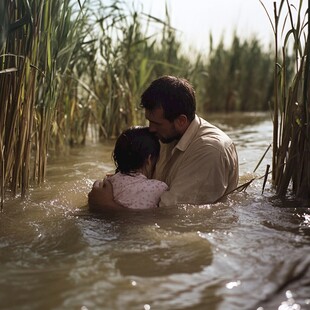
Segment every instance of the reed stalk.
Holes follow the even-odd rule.
[[[30,185],[31,178],[35,183],[41,183],[44,179],[46,168],[47,153],[52,130],[55,126],[55,120],[62,95],[68,90],[61,80],[74,71],[75,61],[80,55],[81,48],[77,46],[82,44],[87,34],[87,29],[79,11],[76,12],[71,0],[56,1],[22,0],[17,1],[3,0],[1,4],[0,63],[0,107],[1,111],[0,122],[0,172],[1,206],[3,205],[4,195],[9,188],[15,196],[19,191],[23,197]]]
[[[292,195],[297,198],[310,199],[310,159],[309,154],[310,150],[309,137],[309,69],[309,0],[308,3],[308,11],[303,14],[304,2],[300,0],[298,7],[287,0],[281,0],[278,10],[276,3],[274,3],[274,16],[275,22],[273,27],[275,38],[276,59],[275,57],[274,116],[273,157],[273,172],[272,179],[278,196],[283,197],[287,195]],[[279,22],[282,21],[282,33],[284,34],[282,42],[281,55],[279,52],[280,33],[278,31]],[[294,70],[293,78],[290,79],[292,67]],[[287,33],[283,31],[288,28]],[[293,63],[289,62],[292,58]]]
[[[205,94],[204,98],[198,98],[204,101],[204,111],[209,112],[254,111],[268,110],[268,102],[272,100],[273,82],[273,53],[265,51],[258,40],[254,38],[241,40],[234,32],[232,43],[230,47],[225,47],[223,40],[216,47],[211,50],[205,69],[206,74],[204,74],[205,86]]]
[[[0,120],[1,132],[0,146],[1,152],[1,187],[2,196],[7,183],[10,183],[13,193],[16,194],[18,186],[21,190],[21,194],[24,195],[28,187],[30,160],[29,152],[32,135],[32,120],[34,105],[34,87],[37,73],[34,67],[32,50],[34,42],[33,34],[35,26],[29,2],[24,0],[19,11],[18,3],[8,1],[4,1],[2,14],[4,15],[1,37],[0,73],[0,84],[3,90],[1,98],[1,122]]]

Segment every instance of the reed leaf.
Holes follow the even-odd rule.
[[[287,14],[287,18],[284,19],[283,30],[287,21],[289,20],[289,28],[283,39],[281,70],[275,76],[275,102],[279,101],[279,105],[274,104],[274,113],[277,114],[278,108],[281,112],[280,129],[277,122],[274,123],[273,181],[277,195],[282,196],[291,194],[299,198],[310,199],[310,174],[309,169],[310,163],[309,150],[310,152],[309,141],[309,88],[308,84],[310,71],[309,66],[309,32],[305,35],[306,27],[305,23],[306,18],[302,16],[303,1],[301,0],[297,9],[287,0],[281,2],[281,10],[286,4]],[[289,80],[291,67],[288,60],[291,57],[294,61],[294,74],[292,79]],[[276,24],[278,24],[280,17],[280,11],[275,13]],[[278,34],[275,30],[275,45],[278,49]],[[292,55],[288,57],[289,49]],[[277,56],[276,63],[280,62]]]

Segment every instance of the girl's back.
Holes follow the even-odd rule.
[[[108,180],[111,182],[113,189],[114,200],[118,203],[125,207],[133,209],[145,209],[154,208],[158,206],[160,199],[161,194],[169,188],[166,183],[153,179],[149,179],[141,173],[135,173],[130,175],[126,174],[119,173],[109,177]]]

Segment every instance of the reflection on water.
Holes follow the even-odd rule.
[[[0,309],[178,309],[238,310],[243,309],[310,309],[310,205],[303,205],[297,201],[282,201],[275,199],[269,183],[261,196],[262,180],[256,179],[245,192],[231,194],[226,202],[196,207],[186,205],[155,210],[94,214],[87,210],[87,194],[94,180],[102,177],[113,168],[111,157],[113,143],[94,145],[90,143],[86,148],[73,148],[68,155],[49,159],[47,179],[43,186],[31,190],[26,200],[7,198],[4,211],[0,216]],[[240,159],[240,183],[264,174],[266,165],[271,162],[271,154],[267,154],[257,171],[253,171],[272,139],[272,126],[267,115],[259,114],[210,116],[211,120],[227,131],[236,142]]]

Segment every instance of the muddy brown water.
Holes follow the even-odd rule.
[[[71,149],[67,155],[49,158],[46,182],[39,187],[32,188],[25,199],[6,197],[4,211],[0,214],[0,309],[16,310],[25,309],[90,309],[142,309],[232,310],[271,309],[310,309],[310,206],[294,200],[281,201],[275,198],[269,180],[262,196],[262,179],[255,180],[246,191],[230,195],[227,201],[213,205],[172,207],[146,211],[99,214],[90,213],[87,208],[87,194],[94,180],[103,177],[105,173],[113,169],[111,158],[113,142],[103,144],[88,142],[87,147]],[[235,141],[238,149],[240,164],[240,184],[263,175],[267,164],[271,164],[270,150],[254,174],[253,170],[272,140],[272,124],[267,115],[254,113],[213,116],[210,120],[225,130]]]

